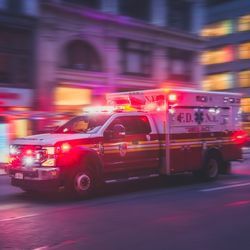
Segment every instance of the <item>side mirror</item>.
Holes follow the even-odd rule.
[[[121,124],[115,124],[113,128],[113,134],[114,138],[121,138],[125,136],[125,127]]]

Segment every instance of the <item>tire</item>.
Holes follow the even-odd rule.
[[[66,191],[69,196],[75,198],[88,198],[92,196],[95,193],[96,189],[96,178],[94,173],[89,169],[85,167],[81,167],[76,171],[72,174],[70,179],[66,185]]]
[[[219,172],[220,166],[220,162],[218,158],[214,155],[208,155],[208,158],[207,156],[204,164],[204,168],[203,171],[205,180],[210,181],[217,179]]]

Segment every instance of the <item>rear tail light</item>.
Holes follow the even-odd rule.
[[[247,132],[243,131],[236,131],[232,136],[232,140],[237,144],[242,144],[246,143],[248,139],[248,135]]]

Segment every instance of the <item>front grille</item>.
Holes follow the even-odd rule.
[[[38,166],[47,159],[47,154],[46,150],[42,149],[42,147],[41,146],[27,145],[11,145],[10,152],[10,156],[11,162],[10,162],[12,166],[30,166],[30,165],[34,166]]]
[[[25,171],[27,170],[23,171],[14,169],[11,169],[9,172],[10,175],[14,177],[16,173],[22,173],[24,178],[26,177],[31,178],[37,178],[38,176],[38,171]]]

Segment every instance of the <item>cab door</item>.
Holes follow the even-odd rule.
[[[104,149],[104,156],[103,158],[105,167],[111,171],[143,170],[152,169],[156,169],[159,165],[159,141],[155,139],[151,132],[151,127],[147,115],[129,115],[115,118],[106,130],[106,134],[110,134],[110,138],[104,135],[104,141],[103,145]],[[124,126],[125,130],[125,134],[117,137],[112,136],[114,135],[113,131],[116,124]]]

